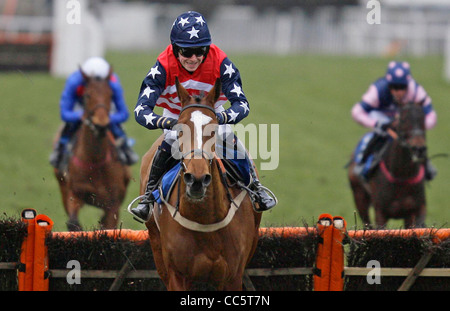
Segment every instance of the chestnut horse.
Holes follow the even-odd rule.
[[[161,213],[157,216],[158,207],[154,208],[153,216],[146,224],[148,230],[156,268],[168,290],[192,290],[201,285],[220,290],[242,290],[242,281],[245,267],[252,257],[257,245],[261,214],[255,212],[248,194],[237,188],[227,188],[221,178],[220,161],[215,155],[215,146],[207,142],[215,141],[213,132],[218,126],[214,110],[214,105],[218,98],[221,88],[219,79],[205,98],[192,98],[176,78],[177,93],[182,105],[177,127],[184,129],[179,131],[179,150],[182,155],[180,176],[171,195],[161,206]],[[154,153],[162,140],[162,135],[142,158],[140,193],[144,193]]]
[[[109,129],[109,114],[111,105],[112,91],[109,85],[109,76],[105,79],[89,78],[84,74],[86,83],[84,97],[84,109],[81,126],[76,134],[77,136],[67,168],[67,172],[54,169],[55,175],[59,183],[63,203],[69,219],[67,223],[68,230],[77,231],[82,229],[78,219],[79,210],[86,203],[104,209],[104,215],[100,223],[103,229],[113,229],[117,226],[120,206],[123,202],[131,175],[129,167],[120,162],[116,149],[113,136]]]
[[[400,104],[398,119],[394,122],[396,131],[389,130],[391,141],[369,181],[365,182],[356,176],[353,171],[354,163],[349,166],[348,175],[357,209],[364,224],[370,226],[369,208],[372,203],[375,209],[376,227],[384,227],[389,218],[403,218],[405,228],[424,227],[426,211],[424,181],[425,163],[427,159],[423,105],[412,103]]]

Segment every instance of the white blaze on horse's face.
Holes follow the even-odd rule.
[[[207,124],[212,121],[212,118],[204,114],[200,111],[194,111],[191,115],[191,117],[190,121],[194,123],[194,129],[195,141],[197,142],[197,146],[196,149],[202,149],[203,126]]]

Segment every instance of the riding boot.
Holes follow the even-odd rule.
[[[271,192],[265,187],[261,184],[256,174],[256,172],[252,164],[250,164],[250,173],[252,178],[252,182],[250,186],[251,190],[255,191],[256,195],[255,196],[255,201],[258,203],[259,207],[258,211],[266,211],[274,207],[277,203],[276,199],[269,195],[266,191],[267,191]]]
[[[158,185],[161,178],[168,168],[168,161],[171,157],[171,153],[164,150],[159,147],[154,157],[151,169],[150,170],[149,178],[144,196],[141,200],[137,207],[131,209],[131,212],[137,217],[145,221],[147,221],[154,203],[155,199],[152,193]]]
[[[432,180],[436,177],[437,173],[437,169],[434,166],[429,159],[427,159],[425,165],[425,178],[427,181],[431,181]]]
[[[359,152],[355,157],[355,164],[353,173],[364,181],[367,181],[370,174],[369,170],[365,168],[369,158],[373,159],[373,155],[380,147],[385,142],[385,138],[375,133],[374,132],[372,137],[367,143],[364,149]]]
[[[128,138],[124,137],[122,141],[120,142],[119,146],[120,152],[125,156],[121,157],[122,162],[127,165],[132,165],[137,162],[139,161],[139,155],[133,151],[132,147],[132,143],[130,143]]]
[[[66,145],[67,144],[59,142],[54,149],[50,155],[49,160],[49,161],[52,166],[56,168],[59,168],[60,165],[66,148],[65,149]]]

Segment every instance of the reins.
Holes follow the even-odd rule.
[[[161,200],[167,208],[173,219],[179,223],[182,226],[192,231],[201,232],[214,232],[227,226],[231,221],[247,194],[247,190],[242,188],[241,192],[234,198],[232,197],[226,181],[225,170],[219,158],[214,154],[212,154],[202,149],[193,149],[181,155],[181,169],[178,175],[177,200],[175,206],[172,205],[161,195]],[[186,218],[179,213],[180,194],[181,192],[181,179],[180,181],[181,172],[185,172],[187,170],[187,166],[184,162],[186,159],[190,161],[197,156],[200,156],[208,162],[210,171],[212,170],[212,164],[214,159],[216,159],[217,165],[222,183],[226,190],[227,197],[231,203],[227,214],[221,221],[210,224],[202,224]],[[211,111],[215,114],[215,110],[211,107],[200,104],[192,104],[182,108],[180,114],[187,109],[192,108],[205,108]],[[163,194],[161,184],[159,187],[159,193]],[[191,155],[195,156],[187,159],[187,158],[186,157]]]

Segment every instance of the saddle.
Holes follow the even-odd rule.
[[[67,143],[66,150],[63,154],[59,165],[58,170],[62,172],[67,172],[68,166],[69,161],[73,154],[73,150],[79,137],[78,132],[71,136],[69,143]],[[127,158],[125,152],[121,147],[123,140],[115,140],[113,135],[109,135],[110,142],[115,148],[117,154],[113,157],[118,159],[123,164],[127,165]]]
[[[365,143],[363,139],[358,145],[355,150],[353,160],[359,168],[359,174],[367,180],[369,180],[373,174],[377,166],[378,166],[392,141],[391,137],[383,137],[376,135],[376,136],[372,136],[368,142],[366,142],[367,146],[363,151],[362,145]],[[376,134],[370,133],[374,135]]]
[[[240,160],[221,159],[217,158],[219,166],[223,176],[227,180],[223,180],[227,187],[232,187],[236,185],[243,185],[247,186],[250,184],[251,176],[250,176],[248,164],[246,166],[241,163],[236,164],[235,162]],[[161,197],[167,200],[170,196],[173,190],[174,186],[178,180],[180,176],[182,167],[181,162],[177,162],[174,166],[165,173],[161,179],[158,187],[153,192],[153,196],[159,204],[163,203]]]

